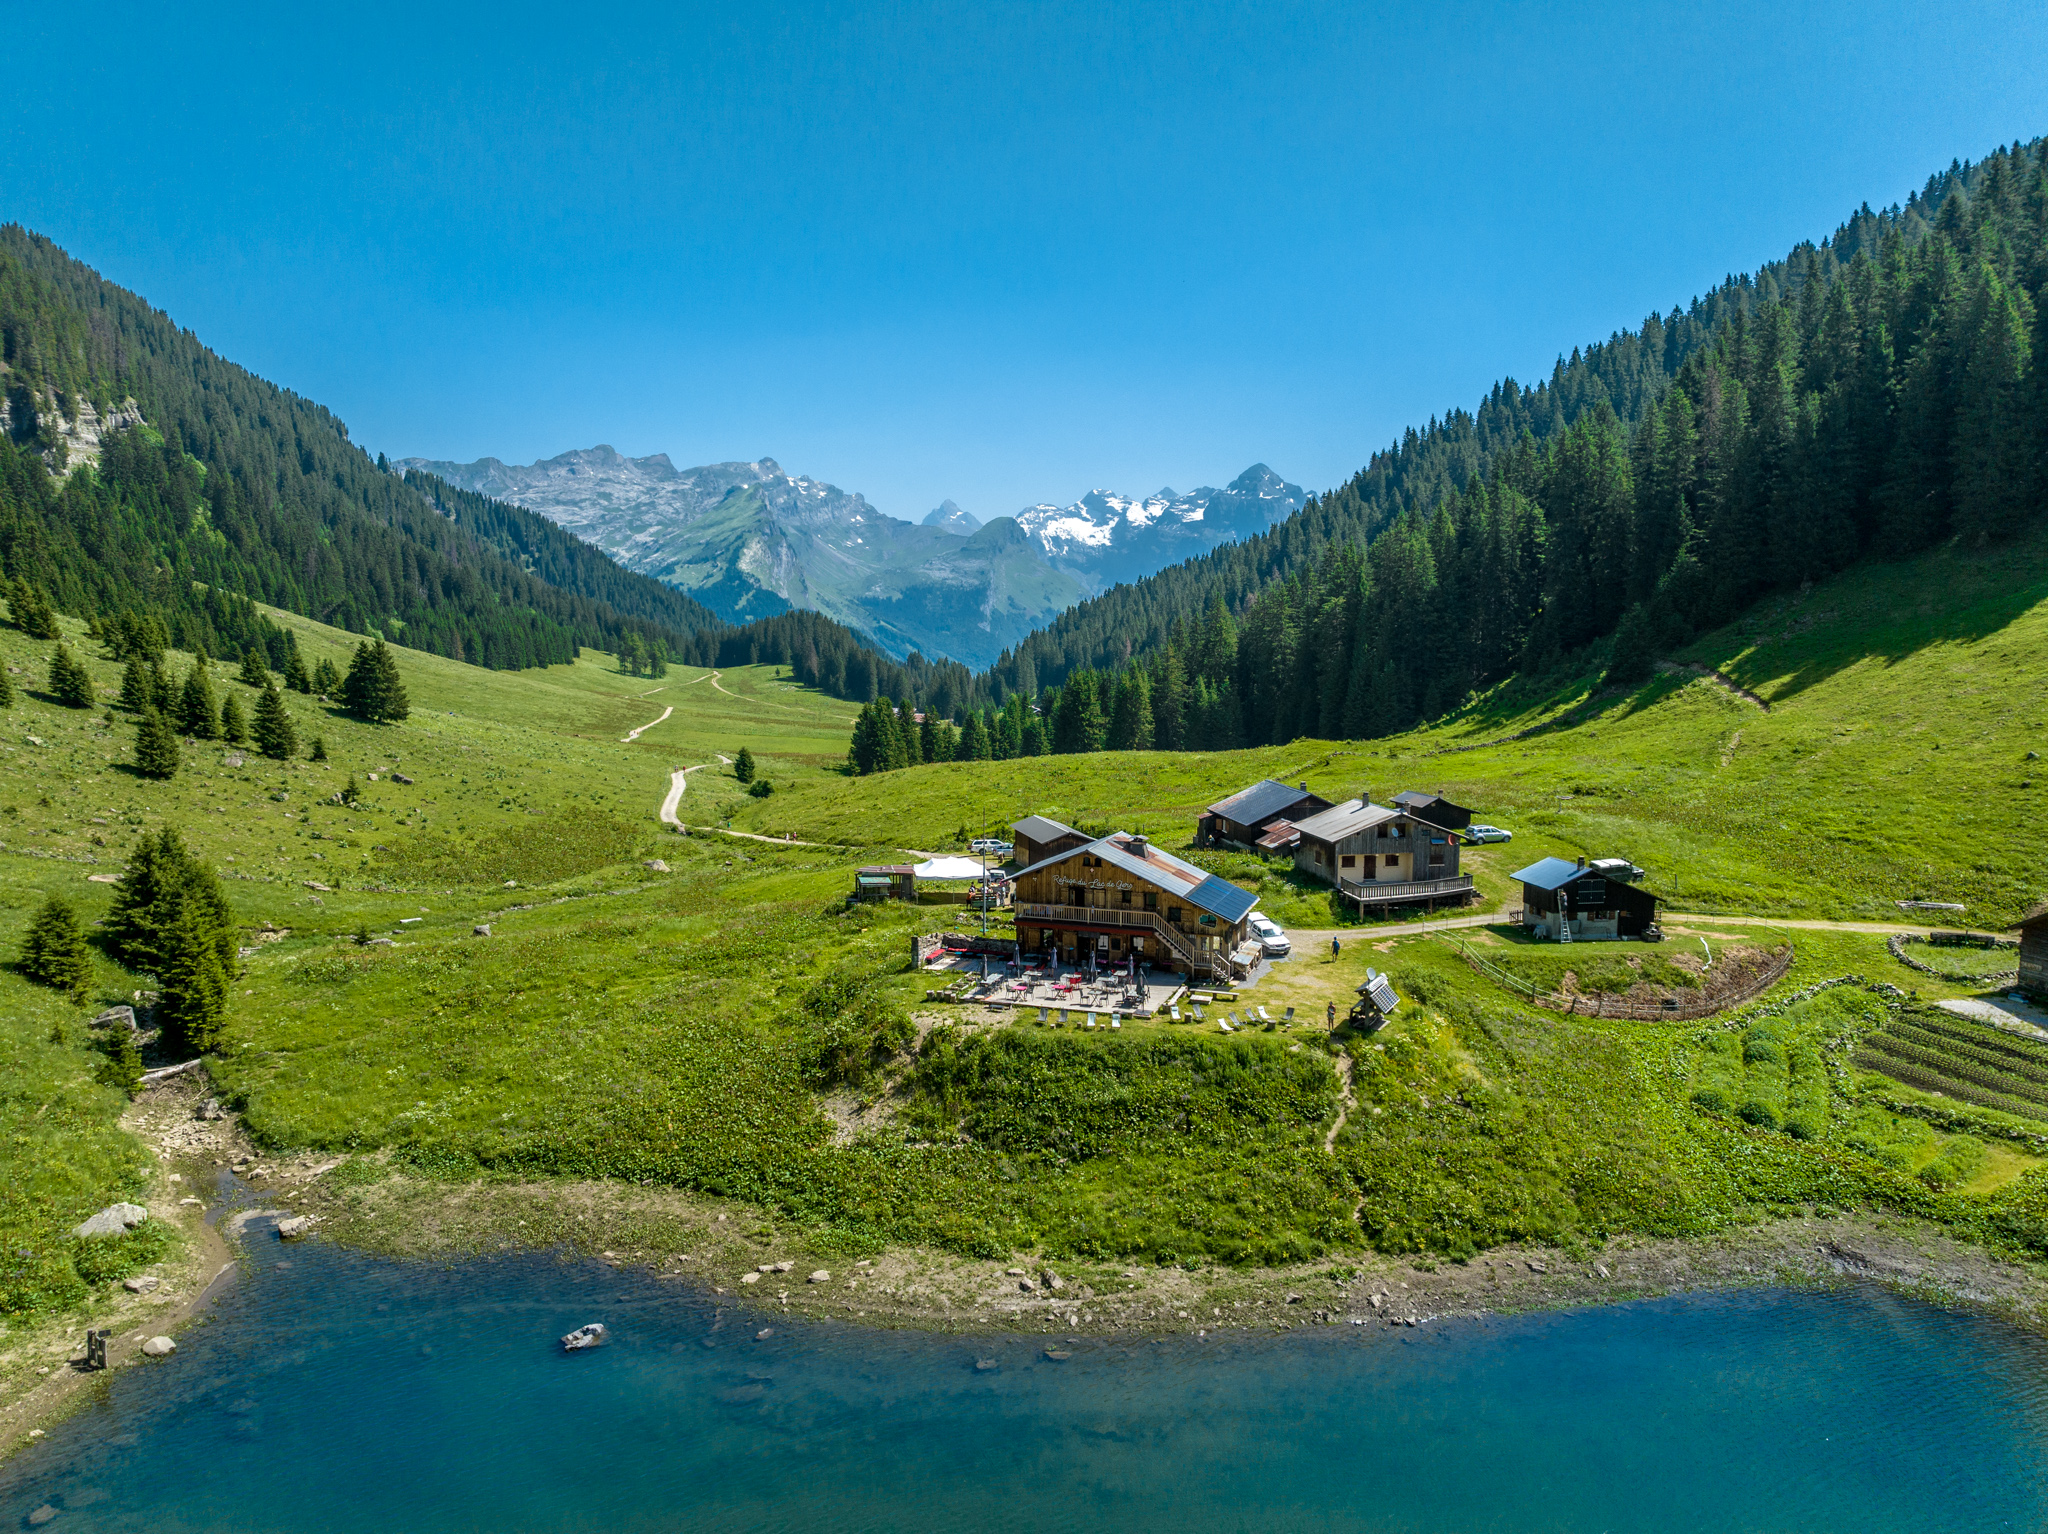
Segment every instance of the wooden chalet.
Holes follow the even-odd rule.
[[[1300,820],[1330,807],[1329,802],[1309,791],[1306,784],[1293,785],[1267,778],[1230,797],[1209,806],[1198,820],[1196,839],[1197,846],[1224,846],[1249,851],[1283,851],[1293,846],[1292,829]]]
[[[1016,875],[1014,917],[1021,952],[1072,965],[1126,961],[1184,974],[1197,981],[1239,978],[1258,962],[1259,946],[1249,938],[1247,923],[1258,897],[1151,844],[1147,837],[1119,832],[1054,853],[1027,866]]]
[[[1454,830],[1427,820],[1411,810],[1355,798],[1296,823],[1295,869],[1336,886],[1343,896],[1355,902],[1361,911],[1413,903],[1462,902],[1473,893],[1472,877],[1459,871],[1460,838]]]
[[[1013,839],[1013,861],[1020,867],[1026,867],[1058,852],[1081,846],[1092,839],[1089,835],[1044,816],[1030,815],[1012,825]]]
[[[2037,998],[2048,999],[2048,902],[2031,910],[2014,928],[2020,933],[2018,988]]]
[[[1657,897],[1628,881],[1637,871],[1623,860],[1575,861],[1549,856],[1511,876],[1523,884],[1523,926],[1531,937],[1568,941],[1642,937],[1656,922]]]

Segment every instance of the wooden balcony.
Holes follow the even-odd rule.
[[[1123,929],[1159,938],[1176,959],[1189,967],[1190,973],[1198,975],[1227,974],[1227,960],[1220,949],[1213,953],[1199,948],[1190,936],[1169,925],[1157,912],[1131,908],[1083,906],[1018,902],[1014,909],[1014,918],[1018,923],[1038,922]]]
[[[1470,894],[1474,888],[1471,875],[1459,875],[1448,878],[1398,881],[1386,880],[1360,881],[1339,876],[1338,887],[1344,896],[1360,903],[1361,907],[1392,905],[1412,902],[1461,899]]]

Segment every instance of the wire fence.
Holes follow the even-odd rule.
[[[1785,977],[1793,962],[1794,952],[1789,935],[1774,927],[1784,942],[1766,965],[1729,991],[1703,995],[1697,1000],[1670,998],[1655,1004],[1629,1001],[1620,997],[1548,991],[1486,959],[1476,948],[1451,933],[1438,936],[1455,948],[1471,969],[1521,995],[1538,1007],[1571,1015],[1637,1020],[1696,1020],[1748,1002]]]

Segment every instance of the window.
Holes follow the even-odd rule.
[[[1428,861],[1433,867],[1442,867],[1445,862],[1445,854],[1442,849],[1433,846],[1429,852]]]
[[[1143,897],[1143,906],[1146,911],[1156,911],[1158,904],[1158,896],[1156,892],[1146,891]]]
[[[1402,839],[1406,837],[1408,829],[1404,823],[1396,823],[1393,828],[1393,835],[1395,839]]]
[[[1171,923],[1179,924],[1182,920],[1182,909],[1177,906],[1167,907],[1166,914],[1166,919]]]
[[[1108,950],[1110,943],[1110,938],[1106,934],[1097,936],[1097,946],[1098,950]]]
[[[1120,905],[1129,906],[1132,902],[1132,891],[1127,887],[1119,890]]]
[[[1377,830],[1377,835],[1379,839],[1388,839],[1391,833],[1387,825],[1382,824]]]
[[[1341,855],[1340,864],[1342,868],[1349,869],[1354,868],[1356,864],[1356,859],[1354,855]]]
[[[1398,854],[1389,853],[1385,855],[1384,862],[1387,867],[1397,867],[1400,860]]]

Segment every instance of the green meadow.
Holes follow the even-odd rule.
[[[1187,843],[1198,808],[1262,775],[1306,781],[1328,797],[1438,788],[1516,837],[1467,855],[1489,910],[1513,900],[1509,872],[1544,853],[1630,856],[1673,911],[1757,916],[1754,941],[1781,941],[1770,919],[1900,920],[1899,899],[1963,901],[1969,925],[2001,927],[2048,890],[2038,795],[2048,661],[2048,545],[1988,558],[1952,553],[1862,571],[1759,609],[1675,659],[1721,670],[1770,707],[1688,672],[1614,692],[1584,674],[1522,680],[1408,736],[1209,754],[1131,754],[937,765],[859,779],[839,772],[854,709],[765,668],[628,677],[605,655],[532,673],[492,673],[401,650],[413,714],[402,726],[359,725],[315,699],[287,694],[301,740],[324,739],[326,763],[192,744],[168,783],[133,774],[129,717],[41,697],[52,647],[0,630],[19,698],[0,718],[0,954],[53,893],[97,919],[135,838],[170,824],[220,870],[248,944],[211,1080],[262,1145],[346,1155],[341,1180],[598,1177],[687,1188],[765,1208],[823,1252],[902,1244],[1158,1262],[1274,1264],[1369,1248],[1463,1256],[1504,1241],[1586,1244],[1614,1234],[1707,1235],[1795,1208],[1888,1209],[1925,1216],[2006,1250],[2048,1255],[2048,1197],[2023,1059],[1946,1054],[1951,1070],[2002,1073],[1975,1101],[1870,1066],[1938,1045],[1912,1008],[1983,988],[1980,971],[1918,975],[1868,933],[1797,930],[1793,971],[1762,1003],[1702,1022],[1627,1023],[1535,1011],[1411,920],[1360,925],[1285,866],[1200,853],[1288,926],[1348,929],[1340,958],[1310,944],[1244,998],[1309,1023],[1230,1036],[1158,1018],[1109,1036],[929,1005],[907,962],[911,934],[957,912],[843,904],[856,862],[952,848],[1030,812]],[[143,1190],[153,1168],[117,1123],[125,1098],[94,1080],[105,1043],[89,1019],[152,983],[101,958],[86,1007],[3,972],[8,1138],[0,1157],[0,1305],[15,1313],[75,1303],[113,1270],[63,1235],[95,1207]],[[1689,985],[1683,920],[1664,949],[1533,950],[1504,934],[1466,934],[1543,986]],[[1408,1004],[1380,1034],[1324,1033],[1325,1007],[1346,1008],[1369,963],[1389,972]],[[353,637],[281,613],[308,657],[346,663]],[[119,670],[73,628],[72,644],[110,700]],[[752,796],[722,760],[746,746],[774,791]],[[655,814],[677,768],[690,772],[677,836]]]

